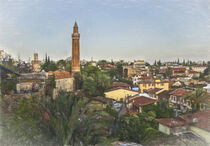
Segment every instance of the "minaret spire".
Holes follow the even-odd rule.
[[[80,41],[79,43],[80,35],[78,30],[78,26],[76,20],[73,28],[72,41],[72,75],[74,75],[74,73],[79,72],[80,72]]]

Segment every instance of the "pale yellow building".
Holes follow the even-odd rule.
[[[139,86],[141,93],[144,93],[144,90],[147,90],[155,88],[160,88],[165,90],[169,90],[169,82],[165,80],[166,81],[163,81],[159,79],[151,79],[153,80],[149,80],[141,81],[139,84]]]
[[[123,101],[127,98],[126,97],[138,94],[138,92],[125,88],[119,87],[117,88],[112,89],[108,91],[107,91],[104,93],[106,98],[110,98],[115,100],[118,101]]]

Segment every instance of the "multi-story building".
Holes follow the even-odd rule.
[[[183,111],[187,111],[187,110],[191,109],[191,101],[186,99],[187,95],[191,92],[189,90],[181,88],[179,88],[169,93],[170,95],[169,101],[169,105],[174,107]]]
[[[198,72],[203,73],[204,71],[207,67],[208,66],[196,65],[198,66],[193,66],[191,67],[193,71],[194,71]]]
[[[54,75],[55,77],[56,86],[55,87],[53,90],[53,98],[55,98],[58,94],[61,91],[70,92],[74,90],[73,81],[74,83],[74,78],[72,78],[71,74],[69,72],[65,71],[57,71],[53,72],[52,71],[48,72],[49,75],[50,76]]]
[[[188,70],[184,67],[175,67],[177,68],[172,68],[172,75],[175,76],[186,76],[188,74]]]
[[[145,62],[142,60],[138,60],[140,61],[135,61],[133,65],[129,65],[123,66],[123,71],[124,77],[130,77],[134,75],[145,73],[146,73],[147,69],[145,65]]]
[[[144,91],[151,89],[157,88],[161,88],[165,90],[169,90],[169,81],[167,80],[154,79],[150,79],[148,80],[144,80],[140,81],[139,86],[141,93],[144,93]]]

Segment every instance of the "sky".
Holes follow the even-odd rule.
[[[78,24],[80,33],[80,43],[81,59],[91,60],[91,56],[95,60],[105,59],[110,60],[138,60],[142,59],[147,61],[162,60],[188,59],[197,60],[210,60],[210,0],[0,0],[0,50],[3,49],[14,57],[20,56],[21,59],[27,60],[33,57],[33,53],[38,52],[40,60],[44,59],[46,52],[53,60],[64,59],[71,56],[71,41],[72,28],[76,20]]]

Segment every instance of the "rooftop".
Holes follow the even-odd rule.
[[[170,127],[175,127],[182,126],[186,125],[186,121],[178,117],[176,118],[166,118],[156,119],[157,122],[167,126]]]
[[[166,118],[156,119],[156,121],[160,123],[169,127],[175,127],[182,126],[190,124],[194,124],[197,127],[205,130],[210,132],[210,109],[206,109],[208,110],[200,111],[199,111],[193,114],[186,114],[179,116],[181,117],[171,118]]]
[[[188,92],[189,94],[189,91],[185,89],[181,88],[177,89],[169,93],[172,95],[182,97],[180,96],[185,96]]]
[[[137,97],[132,99],[129,101],[127,102],[129,103],[133,102],[133,105],[139,107],[139,106],[143,106],[157,102],[157,100],[153,99],[143,96],[137,96]]]
[[[154,89],[149,89],[147,92],[150,94],[155,94],[163,89],[161,88],[152,88]]]
[[[139,93],[136,91],[134,91],[128,88],[120,87],[115,87],[117,88],[110,89],[104,92],[109,92],[119,90],[125,90],[129,91],[136,92],[137,95]]]
[[[55,72],[51,71],[47,73],[50,75],[54,75],[53,74],[55,75],[55,79],[59,79],[70,78],[72,77],[70,73],[71,72],[63,71],[53,71]]]
[[[130,87],[130,85],[126,84],[128,83],[118,82],[113,82],[112,85],[112,87]]]

